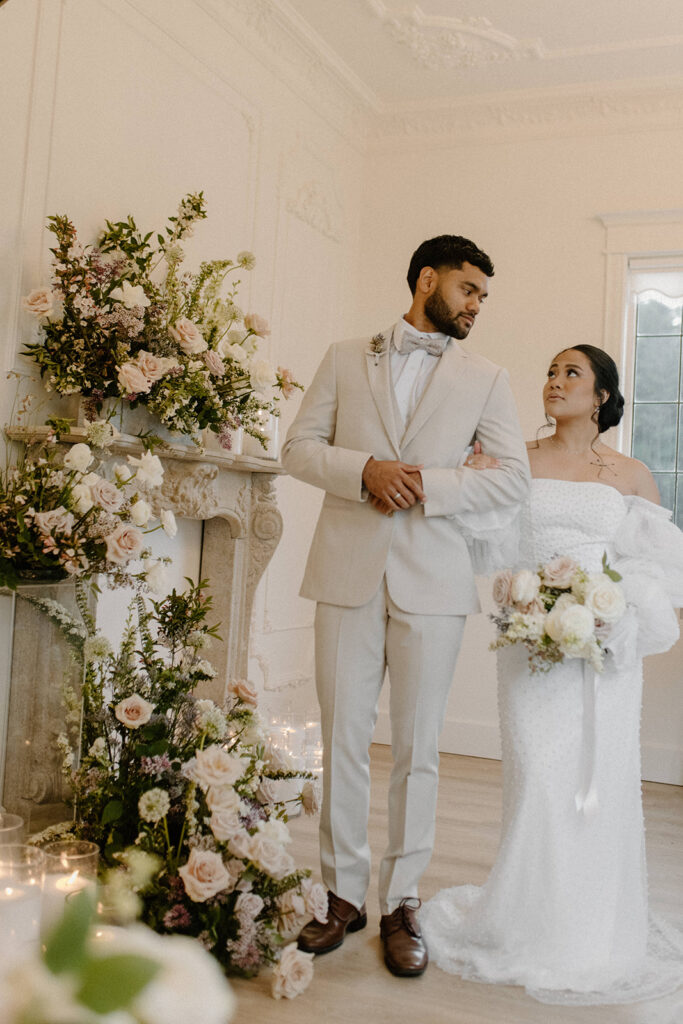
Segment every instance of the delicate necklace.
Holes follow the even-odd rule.
[[[577,450],[572,450],[561,444],[556,439],[555,435],[551,435],[549,438],[550,443],[566,454],[575,455],[594,455],[599,457],[599,454],[592,448]]]

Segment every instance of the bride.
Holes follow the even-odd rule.
[[[660,506],[655,482],[644,464],[618,453],[600,441],[600,434],[620,421],[623,405],[616,366],[605,352],[584,344],[558,353],[550,366],[543,394],[546,414],[555,420],[555,434],[528,445],[533,481],[530,501],[522,528],[522,564],[533,569],[557,555],[568,555],[589,571],[599,571],[605,551],[611,568],[620,573],[630,610],[607,645],[612,650],[593,690],[593,676],[581,659],[565,660],[545,674],[531,674],[523,644],[503,648],[498,657],[500,723],[503,755],[503,816],[500,849],[485,886],[461,886],[441,891],[420,910],[420,919],[432,962],[467,979],[525,986],[530,995],[546,1003],[589,1004],[629,1002],[667,994],[683,982],[683,936],[648,912],[641,790],[639,738],[643,655],[669,649],[679,636],[673,605],[683,603],[683,536]],[[495,459],[475,454],[466,463],[476,469],[494,468]]]

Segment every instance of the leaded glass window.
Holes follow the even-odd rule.
[[[677,524],[683,528],[683,270],[643,268],[632,274],[634,355],[632,381],[631,454],[645,463],[652,472],[660,492],[662,504],[672,510]]]

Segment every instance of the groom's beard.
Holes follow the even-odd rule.
[[[467,319],[459,319],[461,314],[454,314],[451,308],[443,297],[438,286],[435,292],[425,301],[424,312],[436,329],[440,332],[461,341],[468,336],[471,326]]]

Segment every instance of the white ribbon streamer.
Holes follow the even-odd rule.
[[[583,726],[581,762],[581,787],[575,795],[576,811],[588,818],[594,816],[600,808],[595,778],[597,737],[596,732],[596,705],[598,682],[597,674],[587,661],[583,659]]]

